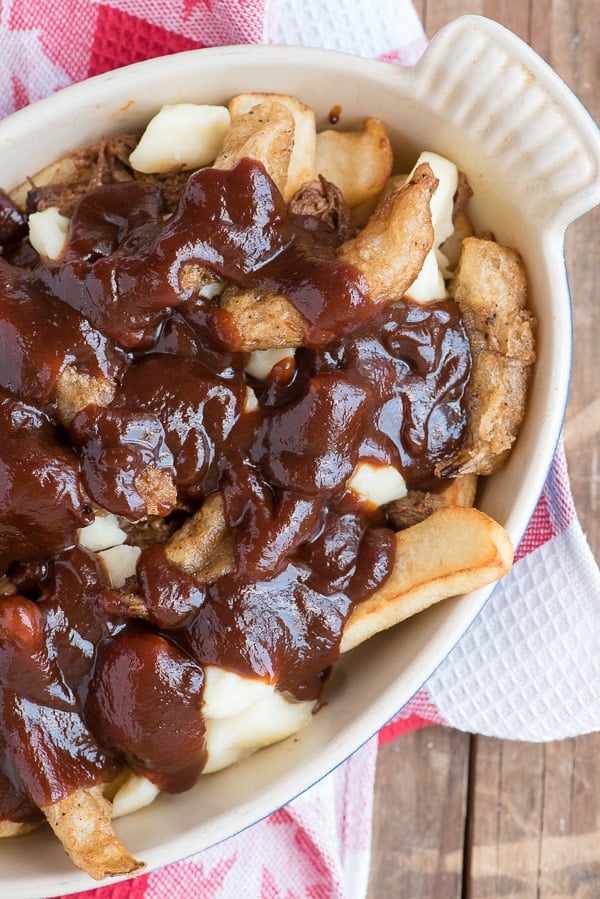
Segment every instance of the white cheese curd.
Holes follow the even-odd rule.
[[[296,734],[310,722],[316,703],[312,701],[293,702],[286,699],[272,686],[260,681],[242,677],[214,666],[207,666],[203,709],[206,731],[207,762],[202,773],[212,773],[227,767],[260,749]],[[130,773],[113,798],[112,818],[129,814],[149,805],[161,791],[147,778]]]
[[[29,237],[31,244],[40,255],[53,260],[58,259],[62,254],[66,243],[70,225],[70,219],[59,212],[58,208],[50,207],[40,212],[33,213],[28,217],[29,231]]]
[[[275,686],[258,679],[244,677],[233,672],[208,664],[205,668],[205,681],[203,695],[203,714],[205,718],[219,719],[235,716],[257,702],[270,696],[275,690]]]
[[[378,465],[367,462],[360,462],[356,465],[353,474],[345,486],[366,501],[374,506],[379,506],[404,497],[408,493],[404,478],[397,469],[390,465]]]
[[[274,348],[276,349],[258,350],[251,352],[245,369],[246,372],[258,380],[265,380],[269,375],[273,367],[279,362],[288,358],[292,360],[295,358],[295,348]]]
[[[148,124],[137,146],[130,155],[129,161],[132,167],[142,173],[164,172],[177,167],[192,169],[208,165],[216,158],[222,146],[224,138],[230,124],[230,115],[228,109],[223,106],[182,103],[163,106]]]
[[[213,299],[221,295],[225,287],[225,282],[213,282],[203,286],[198,292],[198,295],[206,299]]]
[[[81,547],[93,552],[97,552],[124,543],[127,538],[127,534],[119,526],[117,517],[109,512],[105,514],[97,514],[93,522],[89,525],[78,530],[78,542]]]
[[[243,409],[244,413],[249,413],[254,411],[259,407],[258,399],[253,389],[247,384],[246,390]]]
[[[444,157],[425,150],[419,157],[409,179],[419,165],[427,161],[439,183],[430,201],[434,239],[433,245],[418,276],[406,292],[406,296],[418,302],[425,302],[448,297],[444,280],[444,272],[447,266],[447,260],[441,252],[439,248],[454,231],[452,216],[454,199],[458,184],[458,171],[456,165]]]
[[[271,694],[236,715],[226,718],[206,719],[206,742],[208,753],[208,760],[202,773],[212,773],[243,759],[262,748],[285,739],[297,733],[308,724],[311,719],[316,703],[312,701],[292,702],[286,699],[278,691]]]
[[[99,552],[98,554],[108,574],[110,581],[112,587],[116,589],[123,587],[127,579],[136,573],[136,565],[141,552],[139,547],[127,545],[119,545]]]
[[[146,778],[130,773],[124,783],[118,790],[113,800],[112,809],[112,817],[115,818],[130,814],[152,803],[160,791],[153,783]]]

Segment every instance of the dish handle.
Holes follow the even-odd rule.
[[[600,130],[582,104],[552,68],[527,44],[503,26],[485,17],[468,15],[458,18],[443,28],[432,40],[419,64],[418,93],[437,109],[442,120],[451,121],[464,133],[470,134],[484,164],[486,155],[507,179],[529,195],[530,206],[536,222],[565,230],[568,224],[600,203]]]

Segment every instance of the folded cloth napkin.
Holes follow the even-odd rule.
[[[538,507],[519,548],[516,563],[465,636],[424,687],[379,734],[380,743],[423,724],[442,723],[468,731],[514,739],[547,740],[597,730],[600,719],[600,695],[595,688],[600,676],[600,573],[578,524],[570,493],[564,453],[560,445]],[[0,115],[4,115],[76,80],[145,58],[197,47],[252,42],[321,46],[407,65],[416,62],[427,45],[421,24],[409,0],[379,0],[366,11],[359,0],[119,0],[4,0],[0,6]],[[79,899],[200,899],[243,896],[294,899],[301,896],[353,899],[366,895],[369,864],[373,788],[378,740],[374,738],[320,783],[270,817],[229,840],[188,859],[134,879],[82,893]]]

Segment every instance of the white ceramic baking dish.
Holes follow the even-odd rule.
[[[395,145],[399,169],[408,170],[421,149],[431,149],[452,158],[466,173],[475,193],[472,208],[477,226],[493,229],[498,240],[518,249],[526,261],[531,290],[531,306],[538,317],[538,358],[526,420],[509,464],[485,484],[479,505],[506,526],[515,543],[520,539],[538,499],[559,437],[568,391],[571,350],[571,314],[562,243],[568,223],[600,202],[600,139],[593,121],[557,76],[529,47],[498,24],[471,15],[452,22],[434,38],[420,63],[411,70],[312,48],[239,46],[193,51],[134,65],[73,86],[0,122],[0,180],[9,190],[56,158],[109,134],[142,126],[162,104],[186,101],[220,103],[242,90],[292,93],[317,110],[322,126],[332,106],[341,106],[343,127],[350,127],[369,115],[384,119]],[[453,647],[486,602],[490,588],[445,602],[352,652],[340,662],[328,693],[328,702],[298,737],[263,751],[231,769],[203,778],[194,790],[176,797],[161,796],[152,806],[118,822],[117,829],[132,852],[153,868],[200,850],[248,826],[319,780],[369,738],[413,695]],[[85,875],[72,869],[57,840],[42,831],[0,845],[0,879],[3,895],[33,899],[90,888],[95,884]]]

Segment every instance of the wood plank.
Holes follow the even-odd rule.
[[[546,867],[544,877],[548,888],[541,894],[541,899],[560,899],[564,896],[575,896],[579,899],[595,899],[600,893],[600,773],[598,762],[600,751],[600,733],[574,739],[572,756],[570,802],[563,822],[558,823],[564,827],[560,842],[555,845],[549,842],[545,856]],[[556,887],[556,895],[549,890]]]
[[[541,826],[543,816],[544,776],[544,745],[502,741],[479,737],[475,740],[471,788],[470,831],[468,895],[469,899],[494,899],[505,896],[515,899],[538,899],[538,879]]]
[[[479,737],[472,738],[470,797],[471,803],[467,824],[463,896],[468,899],[509,895],[514,899],[536,896],[540,899],[596,899],[600,894],[600,733],[544,745],[513,744]],[[456,871],[460,863],[458,805],[451,807],[454,853],[443,852],[440,823],[449,812],[431,785],[430,767],[422,746],[412,746],[405,757],[410,766],[395,771],[405,746],[417,736],[412,734],[382,750],[379,763],[371,892],[372,899],[387,896],[441,897],[458,895],[433,888],[429,870]],[[600,558],[599,482],[600,478],[600,400],[598,396],[597,349],[600,344],[600,304],[596,295],[600,279],[600,256],[597,252],[600,209],[571,225],[565,246],[574,307],[574,368],[565,437],[573,493],[579,517],[596,557]],[[600,120],[600,72],[598,68],[598,0],[530,0],[529,4],[495,0],[420,0],[419,7],[429,37],[455,16],[467,13],[488,15],[516,31],[547,59],[577,94],[596,120]],[[431,821],[428,803],[417,804],[419,794],[429,795],[440,806],[437,819]],[[409,870],[419,854],[423,871],[419,877]],[[413,829],[412,843],[405,835],[408,827]],[[440,840],[436,855],[435,833]]]
[[[413,5],[417,14],[420,18],[423,23],[424,20],[424,15],[426,0],[414,0]]]
[[[600,560],[600,404],[598,400],[598,379],[597,357],[600,338],[600,306],[597,293],[600,282],[600,259],[597,251],[600,228],[600,208],[571,225],[567,236],[566,251],[572,291],[574,320],[574,349],[571,394],[565,426],[565,443],[572,491],[579,518],[596,558]]]
[[[428,39],[433,37],[444,25],[461,15],[466,14],[472,14],[483,15],[484,4],[485,0],[465,0],[465,2],[457,3],[456,0],[424,0],[423,22]]]
[[[504,895],[515,899],[568,899],[596,899],[600,894],[600,774],[597,763],[600,746],[600,733],[583,737],[537,745],[477,738],[474,753],[474,770],[470,816],[471,844],[469,855],[468,889],[464,892],[468,899],[498,899]]]
[[[571,891],[570,864],[564,865],[565,859],[576,856],[580,836],[573,833],[574,823],[572,809],[576,740],[572,739],[545,745],[545,756],[544,812],[542,825],[539,882],[540,899],[549,899],[564,895],[575,895],[576,888]]]
[[[446,728],[430,727],[415,731],[382,747],[379,753],[375,800],[377,811],[374,820],[373,846],[369,895],[370,899],[389,897],[396,899],[460,899],[462,887],[463,851],[470,738],[466,735]]]
[[[597,294],[600,277],[600,257],[597,251],[600,228],[600,208],[572,224],[568,232],[566,243],[566,258],[571,284],[574,320],[574,349],[571,396],[567,411],[565,441],[573,494],[580,520],[596,557],[600,559],[600,501],[599,497],[600,471],[600,405],[598,398],[597,350],[600,339],[600,305]],[[600,12],[597,0],[555,0],[547,20],[546,32],[535,38],[534,43],[566,82],[577,94],[596,121],[600,121],[600,74],[598,70],[598,27],[600,23]],[[537,46],[538,39],[546,42]]]
[[[537,896],[541,899],[591,898],[600,895],[600,777],[597,772],[600,735],[596,734],[537,747],[521,747],[524,765],[530,772],[528,803],[533,816],[528,819],[529,830],[514,833],[514,843],[500,825],[520,801],[521,779],[507,780],[500,768],[490,771],[489,742],[476,738],[472,788],[474,803],[470,825],[470,872],[466,876],[469,899],[503,895],[503,888],[513,880],[510,895]],[[600,332],[600,309],[594,289],[600,282],[600,262],[597,257],[597,240],[600,212],[596,210],[572,225],[567,236],[566,253],[574,307],[574,359],[571,398],[568,409],[565,437],[573,493],[579,517],[596,554],[600,556],[600,532],[598,518],[598,456],[600,432],[600,408],[596,359]],[[533,1],[531,12],[531,42],[570,85],[597,119],[600,112],[597,36],[590,24],[599,17],[596,0],[557,0],[553,3]],[[494,752],[504,755],[511,745],[505,742],[494,747]],[[494,878],[486,883],[483,875],[490,861]],[[535,829],[535,818],[541,810],[538,834]],[[543,753],[541,774],[539,752]]]
[[[499,22],[509,28],[525,40],[529,38],[530,15],[529,4],[507,0],[465,0],[461,3],[454,0],[424,0],[424,7],[422,15],[427,36],[431,38],[442,26],[461,15],[471,14],[485,16]]]

